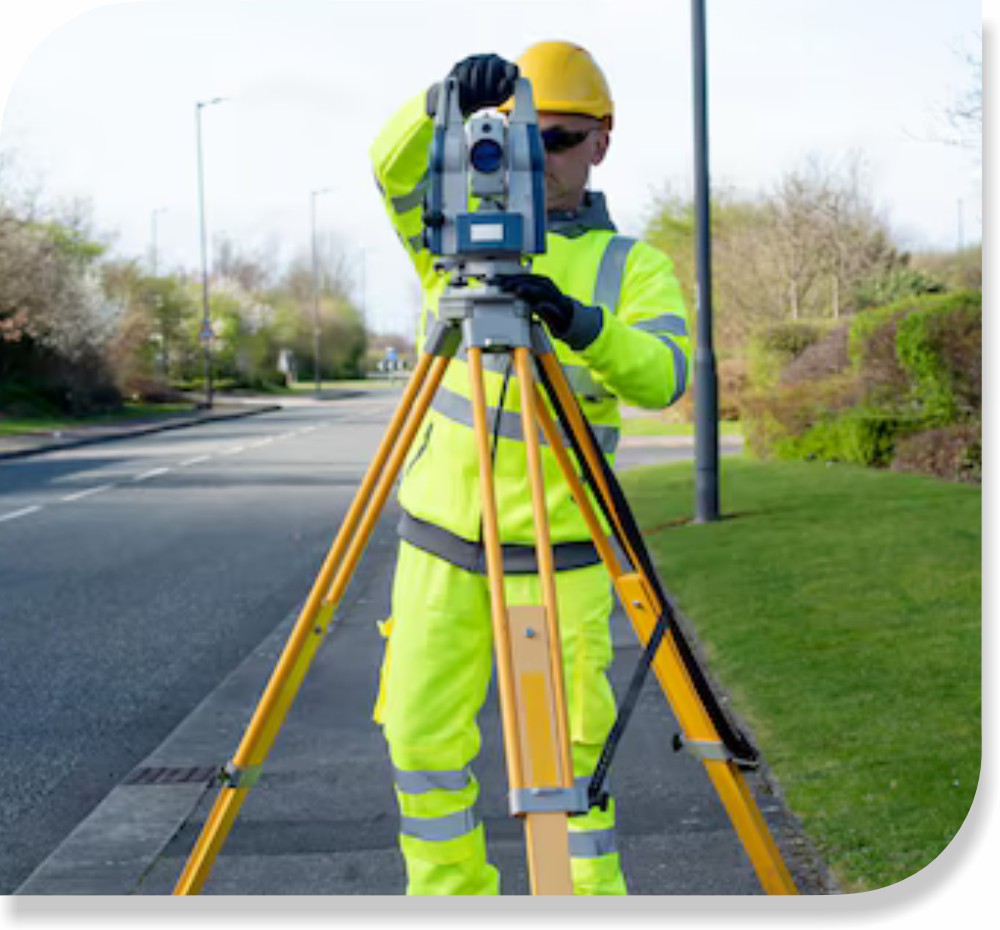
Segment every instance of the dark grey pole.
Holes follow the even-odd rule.
[[[203,107],[222,102],[226,98],[218,97],[208,101],[200,101],[196,103],[196,131],[198,166],[198,181],[201,255],[202,269],[203,314],[201,338],[203,344],[206,398],[205,406],[211,410],[213,406],[211,323],[209,297],[209,282],[206,228],[204,202],[204,181],[201,127],[201,111]]]
[[[704,0],[691,0],[695,147],[695,198],[697,289],[697,341],[695,358],[694,401],[695,409],[696,523],[714,522],[719,519],[719,485],[718,396],[716,362],[713,342],[711,249],[707,101],[706,36]]]

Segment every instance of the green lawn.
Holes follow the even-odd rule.
[[[972,802],[980,771],[981,489],[875,470],[802,463],[763,464],[728,456],[722,463],[722,508],[728,518],[708,526],[680,522],[691,514],[693,494],[691,465],[644,468],[625,473],[623,483],[665,584],[706,647],[714,673],[732,695],[736,711],[749,723],[791,806],[846,890],[865,890],[895,883],[933,861],[959,829]]]
[[[690,423],[669,423],[654,415],[624,417],[622,423],[622,434],[628,436],[694,436],[694,425]],[[719,421],[719,436],[742,436],[741,423],[731,421]]]
[[[128,403],[121,412],[76,418],[47,416],[31,417],[6,417],[0,414],[0,435],[11,435],[36,432],[49,432],[78,428],[82,426],[105,425],[137,419],[147,419],[194,410],[194,405],[190,403],[164,404],[136,404]]]
[[[326,380],[321,382],[321,390],[329,389],[372,390],[401,387],[407,379],[409,373],[397,373],[391,380],[388,376],[374,376],[368,379],[349,379],[332,381]],[[315,391],[315,381],[300,381],[291,383],[288,391],[298,394],[308,394]]]

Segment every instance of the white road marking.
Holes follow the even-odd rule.
[[[107,484],[105,485],[90,488],[62,497],[60,500],[64,502],[72,502],[104,491],[113,488],[115,484]]]
[[[186,460],[179,463],[179,467],[188,467],[211,459],[212,455],[201,455]]]
[[[171,468],[165,467],[160,467],[148,471],[136,476],[132,479],[134,482],[143,481],[161,474],[169,472]]]
[[[0,516],[0,522],[3,522],[15,519],[35,512],[40,510],[42,506],[36,505],[29,507]]]
[[[234,447],[227,449],[223,450],[218,454],[223,455],[228,455],[237,454],[241,452],[245,451],[245,446],[241,445],[240,446]]]

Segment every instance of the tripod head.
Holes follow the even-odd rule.
[[[429,160],[429,181],[424,203],[424,243],[439,258],[434,267],[451,274],[439,304],[439,319],[446,324],[463,323],[464,344],[492,351],[504,351],[515,346],[529,344],[530,311],[523,303],[492,284],[498,275],[523,272],[531,256],[546,252],[544,155],[530,81],[519,77],[515,84],[513,112],[508,116],[481,114],[465,122],[460,109],[457,81],[449,77],[442,84]],[[470,289],[471,280],[483,285]]]

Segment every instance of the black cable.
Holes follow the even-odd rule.
[[[495,467],[499,431],[501,418],[504,410],[504,405],[510,377],[512,372],[513,360],[513,354],[507,353],[506,367],[504,373],[504,378],[498,403],[494,426],[491,450],[491,463]]]

